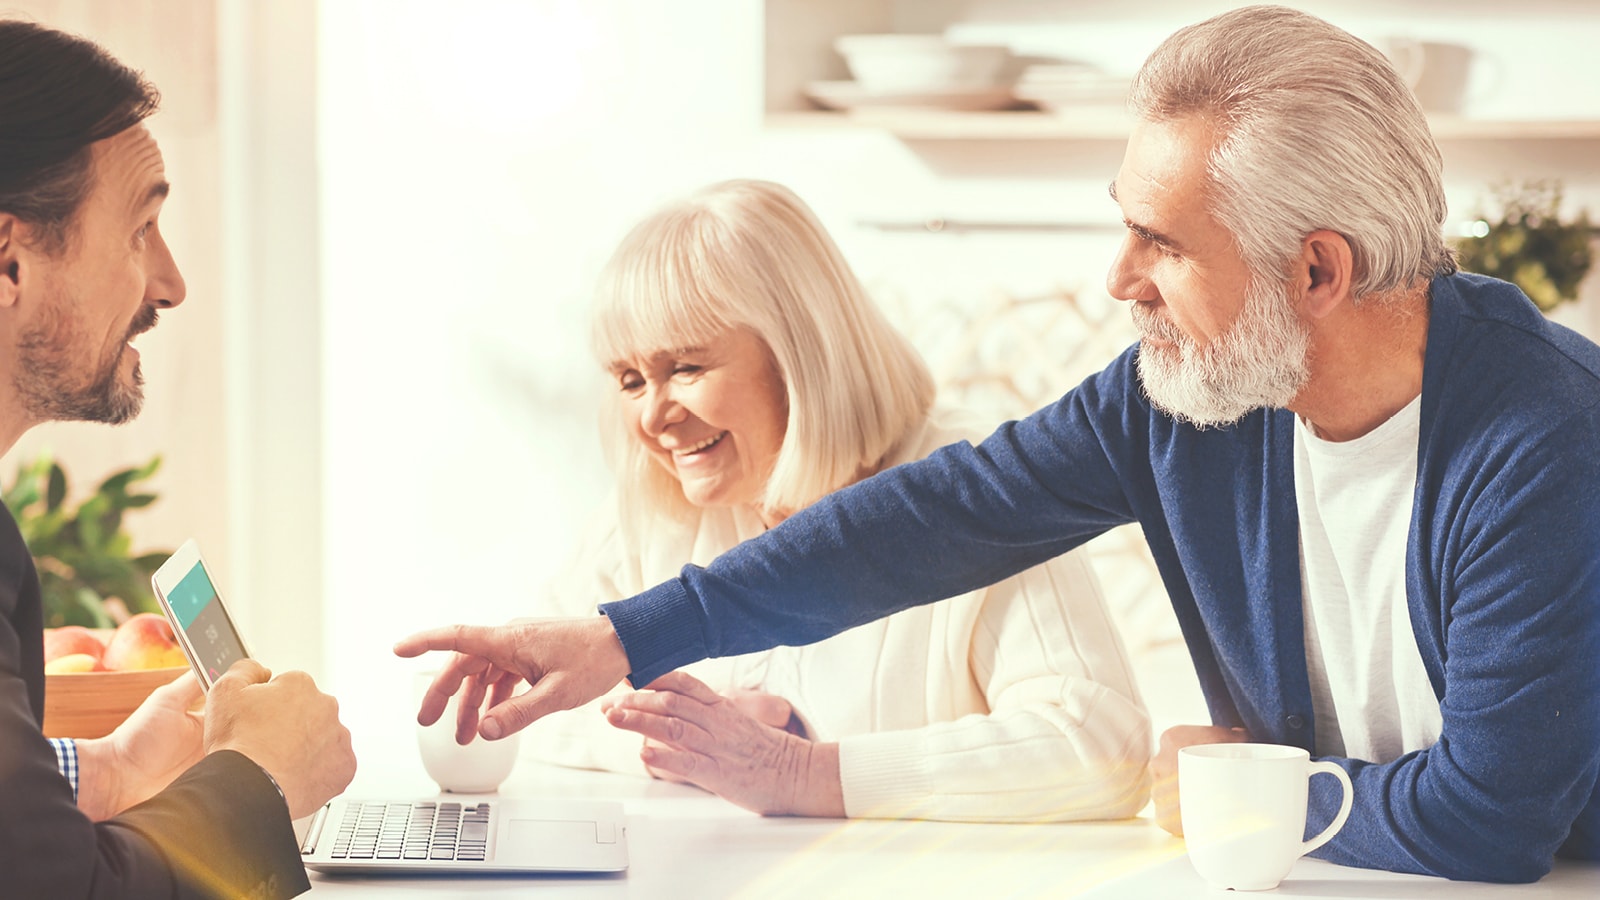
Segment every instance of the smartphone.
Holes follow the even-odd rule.
[[[152,587],[198,679],[207,691],[236,661],[249,656],[242,639],[220,596],[195,540],[190,538],[152,574]]]

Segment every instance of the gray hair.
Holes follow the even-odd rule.
[[[1454,256],[1441,231],[1446,212],[1441,158],[1418,103],[1388,60],[1370,45],[1314,16],[1281,6],[1254,6],[1231,11],[1176,32],[1157,48],[1134,79],[1130,101],[1135,114],[1153,123],[1200,115],[1218,129],[1208,162],[1213,214],[1234,237],[1246,263],[1257,276],[1280,279],[1304,236],[1321,228],[1338,232],[1350,243],[1354,264],[1352,294],[1357,300],[1402,289],[1455,270]]]

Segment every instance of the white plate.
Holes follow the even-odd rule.
[[[866,108],[909,108],[969,111],[1008,109],[1017,106],[1019,101],[1009,86],[911,92],[877,92],[866,89],[854,81],[822,81],[808,84],[805,95],[825,108],[843,110]]]
[[[1097,114],[1129,114],[1125,95],[1104,94],[1098,95],[1075,91],[1054,91],[1044,88],[1018,87],[1015,92],[1018,99],[1032,103],[1044,110],[1052,112],[1074,112],[1091,111]]]
[[[1032,102],[1049,111],[1066,111],[1091,108],[1101,111],[1125,106],[1131,86],[1131,77],[1107,74],[1085,66],[1069,65],[1035,64],[1025,69],[1014,87],[1014,93],[1020,99]]]

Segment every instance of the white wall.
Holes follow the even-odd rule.
[[[607,481],[595,434],[596,367],[587,350],[586,299],[593,277],[624,228],[667,197],[738,169],[756,138],[760,117],[759,6],[725,1],[473,2],[453,5],[445,17],[436,2],[324,3],[321,26],[327,586],[330,674],[348,709],[408,705],[387,688],[407,670],[388,653],[394,639],[417,628],[457,621],[495,623],[528,612],[535,590],[567,553],[575,531],[600,498]]]
[[[299,668],[323,676],[327,641],[323,597],[323,400],[317,133],[317,0],[275,0],[271,3],[235,2],[224,2],[216,31],[220,47],[223,244],[227,408],[222,422],[229,470],[231,568],[229,596],[255,655],[277,669]]]

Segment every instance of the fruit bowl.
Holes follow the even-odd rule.
[[[189,667],[165,617],[151,613],[138,613],[115,629],[93,629],[75,626],[46,629],[43,635],[46,682],[44,732],[49,737],[93,738],[109,734],[131,714],[154,689],[179,677]]]
[[[108,734],[124,721],[155,689],[174,680],[190,669],[186,666],[149,669],[47,674],[43,731],[48,737],[94,738]]]

